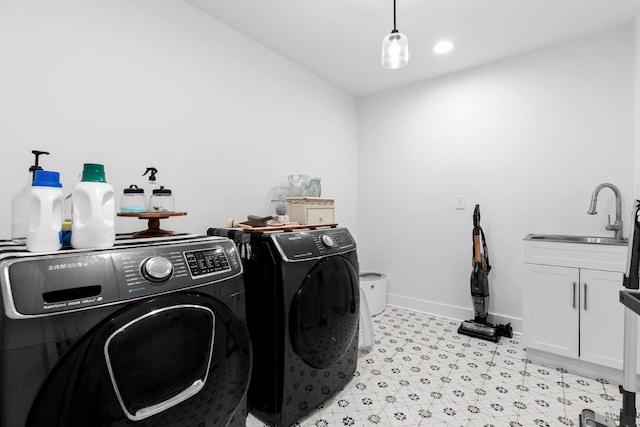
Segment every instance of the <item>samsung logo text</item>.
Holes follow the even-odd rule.
[[[50,265],[48,266],[48,270],[51,271],[58,270],[62,270],[78,268],[87,267],[88,267],[90,262],[86,261],[84,262],[77,262],[60,264]]]

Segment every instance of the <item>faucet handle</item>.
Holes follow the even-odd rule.
[[[608,221],[608,225],[605,226],[605,230],[610,230],[608,231],[616,230],[616,226],[611,224],[610,218],[610,214],[607,215]]]
[[[610,213],[608,216],[608,225],[605,226],[605,229],[609,231],[614,231],[623,229],[622,228],[622,221],[615,221],[615,222],[612,226],[610,219]]]

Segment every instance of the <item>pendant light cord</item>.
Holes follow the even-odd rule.
[[[396,32],[397,32],[396,23],[396,0],[394,0],[393,5],[394,24],[394,28],[393,31]]]

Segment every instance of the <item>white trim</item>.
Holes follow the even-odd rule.
[[[435,315],[459,321],[468,320],[474,318],[474,311],[470,308],[466,308],[443,304],[430,301],[407,297],[388,293],[386,299],[387,305]],[[496,324],[503,324],[510,323],[514,333],[518,335],[522,333],[523,324],[522,319],[503,315],[490,313],[488,318],[489,322]],[[472,305],[471,300],[468,305]]]
[[[600,378],[605,379],[614,384],[621,384],[623,377],[623,371],[618,369],[612,368],[606,366],[595,364],[578,359],[571,358],[533,349],[527,348],[527,359],[533,362],[555,368],[561,368],[565,369],[571,373],[577,374],[593,378]],[[640,375],[637,375],[637,384],[640,384]]]

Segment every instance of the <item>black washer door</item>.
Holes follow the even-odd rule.
[[[26,426],[84,427],[89,426],[196,426],[227,425],[246,394],[251,366],[250,342],[246,328],[222,303],[206,295],[194,293],[183,293],[159,297],[129,306],[117,312],[94,328],[70,348],[48,377],[35,400]]]
[[[292,346],[297,355],[313,368],[323,369],[330,366],[345,355],[358,331],[359,311],[359,294],[358,275],[353,265],[340,255],[323,259],[315,265],[306,277],[292,302],[289,323]]]

